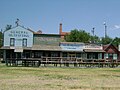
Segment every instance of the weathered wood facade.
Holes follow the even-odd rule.
[[[103,49],[105,52],[104,57],[105,57],[107,61],[111,62],[116,61],[116,62],[120,60],[120,53],[118,49],[119,48],[117,48],[112,44],[107,44],[109,45],[105,45],[104,44]]]
[[[101,45],[92,44],[88,44],[76,42],[61,42],[61,35],[59,34],[42,34],[36,33],[31,30],[25,28],[18,25],[18,26],[4,32],[4,44],[1,48],[2,51],[3,49],[3,57],[6,63],[6,65],[11,66],[39,66],[43,65],[45,66],[50,64],[50,65],[52,64],[56,66],[58,65],[62,66],[63,65],[67,66],[71,65],[76,66],[88,66],[86,67],[93,66],[99,66],[97,67],[104,66],[109,66],[113,65],[117,66],[118,64],[116,63],[118,60],[120,56],[119,57],[119,52],[117,48],[116,49],[113,45],[105,47],[104,47]],[[116,62],[105,62],[110,59],[111,61],[116,60]],[[108,59],[106,56],[106,55],[110,56]]]

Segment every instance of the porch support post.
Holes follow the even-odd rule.
[[[3,50],[3,62],[4,60],[7,66],[8,64],[6,57],[6,50]]]
[[[62,52],[60,52],[60,68],[62,64]]]

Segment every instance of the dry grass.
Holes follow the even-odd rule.
[[[45,67],[34,68],[32,67],[6,67],[5,65],[1,64],[0,65],[0,90],[120,90],[120,69],[118,68],[80,68],[67,68]]]

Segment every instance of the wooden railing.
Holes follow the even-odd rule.
[[[40,58],[20,58],[14,59],[16,58],[7,59],[6,65],[9,66],[36,66],[38,67],[42,65],[46,66],[52,64],[55,66],[59,65],[62,66],[62,65],[67,66],[72,65],[76,66],[80,66],[80,67],[82,66],[87,67],[96,66],[100,67],[109,66],[111,67],[118,66],[120,63],[116,61],[112,62],[106,62],[106,60],[104,59],[86,59],[74,57],[70,58],[72,57],[44,57]]]

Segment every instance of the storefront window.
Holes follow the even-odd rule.
[[[99,53],[98,55],[98,59],[102,59],[102,53]]]
[[[117,54],[108,53],[110,54],[105,54],[105,58],[106,58],[115,59],[113,60],[117,59],[118,55],[117,57]]]
[[[113,54],[108,54],[108,57],[111,58],[113,57]]]
[[[91,53],[87,53],[87,59],[95,59],[95,54]]]
[[[108,58],[108,54],[107,53],[103,55],[105,56],[103,57]]]
[[[113,58],[114,60],[117,59],[117,54],[113,54]]]
[[[42,55],[43,57],[43,53],[41,52],[35,52],[34,57],[37,58],[41,58]]]
[[[62,55],[62,57],[67,57],[67,53],[64,52]]]
[[[81,58],[81,53],[77,53],[76,56],[76,57]]]
[[[51,57],[58,57],[59,56],[57,52],[51,52]]]

